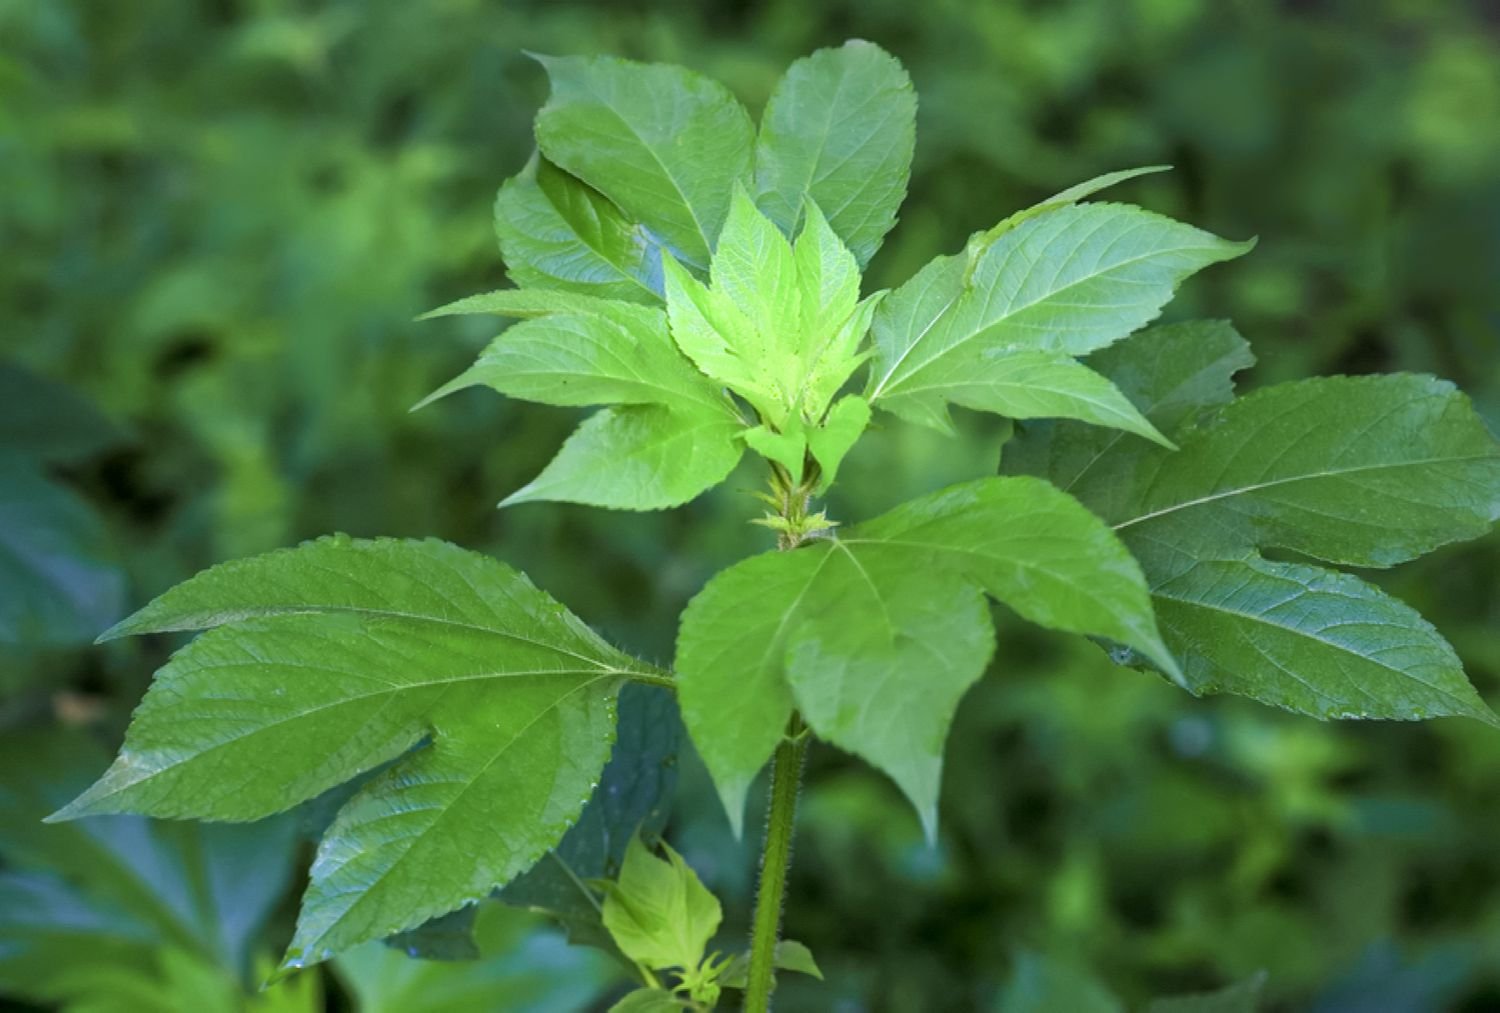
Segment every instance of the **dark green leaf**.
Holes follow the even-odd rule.
[[[356,541],[341,536],[212,569],[170,591],[112,631],[112,635],[214,626],[161,670],[133,722],[119,759],[97,783],[55,818],[126,810],[164,817],[246,820],[277,812],[432,740],[370,781],[343,806],[320,846],[288,963],[313,963],[355,943],[396,933],[486,895],[534,863],[578,816],[609,754],[615,694],[625,676],[650,670],[610,647],[518,573],[492,560],[438,542]]]

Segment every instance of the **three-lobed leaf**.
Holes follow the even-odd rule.
[[[1500,724],[1466,680],[1457,656],[1439,634],[1415,612],[1360,578],[1305,563],[1265,558],[1262,550],[1281,550],[1328,562],[1382,568],[1485,531],[1500,512],[1500,449],[1464,397],[1444,382],[1421,376],[1338,377],[1281,384],[1232,401],[1232,374],[1250,361],[1243,341],[1225,324],[1193,323],[1146,331],[1107,351],[1101,365],[1144,412],[1181,442],[1175,453],[1064,422],[1031,428],[1006,449],[1005,470],[1047,476],[1108,521],[1140,561],[1149,579],[1162,630],[1194,692],[1228,691],[1314,716],[1412,719],[1455,714]]]
[[[1064,417],[1126,428],[1161,442],[1158,432],[1100,377],[1086,375],[1081,366],[1066,374],[1061,359],[1084,354],[1116,342],[1155,317],[1181,281],[1202,268],[1244,253],[1251,244],[1225,241],[1200,230],[1128,205],[1064,203],[1134,173],[1123,173],[1085,184],[976,237],[965,255],[938,258],[890,295],[876,315],[873,330],[875,348],[868,396],[872,403],[914,421],[946,429],[949,402],[1019,418]],[[1016,354],[1033,357],[1019,368],[1036,370],[1050,360],[1049,384],[1032,385],[1016,378]]]
[[[625,678],[652,670],[611,647],[521,575],[490,559],[439,542],[359,541],[336,537],[211,569],[168,592],[111,631],[109,635],[209,628],[158,673],[115,762],[101,779],[53,818],[128,811],[169,818],[248,820],[270,815],[393,760],[343,805],[319,848],[288,960],[291,965],[315,962],[351,945],[406,929],[486,895],[533,864],[577,818],[611,750],[615,696]]]
[[[678,853],[662,841],[665,858],[657,857],[637,836],[628,844],[619,878],[608,885],[603,911],[603,922],[622,952],[630,959],[652,970],[679,969],[687,972],[696,969],[704,957],[707,945],[723,920],[720,904]]]
[[[866,523],[793,551],[756,556],[721,573],[690,603],[683,616],[676,662],[684,721],[738,829],[748,787],[779,741],[795,706],[819,736],[863,757],[887,772],[908,795],[932,834],[944,739],[960,697],[983,672],[994,646],[984,592],[1044,626],[1108,638],[1136,649],[1169,671],[1176,670],[1156,631],[1144,580],[1134,560],[1108,529],[1071,498],[1042,482],[984,478],[920,498]]]

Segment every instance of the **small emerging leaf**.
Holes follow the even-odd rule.
[[[708,942],[717,930],[723,915],[718,901],[676,851],[662,841],[666,859],[659,858],[637,837],[629,844],[618,880],[608,885],[603,913],[604,924],[623,953],[632,960],[652,970],[677,969],[694,971],[702,960]]]

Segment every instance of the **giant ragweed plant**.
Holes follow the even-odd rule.
[[[767,1007],[777,966],[817,973],[807,950],[777,937],[803,754],[815,742],[849,751],[890,775],[935,837],[944,742],[956,709],[995,651],[990,598],[1043,627],[1097,639],[1120,663],[1149,670],[1193,693],[1231,692],[1320,718],[1416,719],[1456,714],[1497,725],[1440,634],[1409,608],[1336,565],[1385,567],[1484,532],[1500,512],[1500,450],[1463,396],[1442,380],[1410,375],[1306,380],[1235,397],[1233,376],[1252,361],[1245,341],[1223,321],[1148,326],[1188,276],[1250,249],[1137,207],[1090,198],[1145,169],[1097,178],[999,222],[890,292],[863,292],[860,273],[896,221],[912,158],[916,96],[898,63],[875,46],[855,41],[794,63],[756,126],[728,90],[685,69],[604,58],[543,58],[553,94],[536,119],[537,156],[499,191],[494,218],[514,288],[465,299],[433,314],[477,313],[517,320],[433,399],[474,384],[545,405],[597,406],[544,470],[504,503],[552,500],[639,511],[678,506],[723,481],[748,452],[766,462],[765,515],[780,545],[718,574],[686,608],[671,670],[623,654],[508,566],[443,542],[332,538],[211,569],[168,592],[105,635],[207,629],[158,673],[112,768],[55,818],[122,812],[207,820],[255,820],[356,781],[322,839],[286,964],[291,969],[443,916],[494,892],[560,910],[576,932],[622,954],[642,981],[618,1009],[710,1008],[727,988],[744,988],[749,1009]],[[749,953],[707,953],[721,909],[675,852],[659,857],[620,822],[644,817],[590,798],[612,753],[618,695],[633,681],[669,691],[738,831],[751,782],[771,763],[771,806]],[[817,504],[876,412],[946,430],[953,405],[1018,420],[1000,473],[931,492],[875,518],[829,518]],[[540,859],[584,861],[567,828],[613,814],[611,880],[571,875],[572,905],[536,887]]]

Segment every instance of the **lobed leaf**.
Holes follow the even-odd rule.
[[[723,916],[719,902],[677,852],[664,842],[660,843],[667,857],[659,858],[636,836],[629,843],[618,880],[608,883],[602,921],[623,953],[638,964],[651,969],[696,969]]]
[[[1196,692],[1228,691],[1314,716],[1408,719],[1455,714],[1500,724],[1466,680],[1458,659],[1440,635],[1416,613],[1360,579],[1315,566],[1264,559],[1261,550],[1279,549],[1334,563],[1384,567],[1484,532],[1500,512],[1500,449],[1464,397],[1449,384],[1422,376],[1336,377],[1278,385],[1231,402],[1233,372],[1250,361],[1243,341],[1227,325],[1198,323],[1145,331],[1100,356],[1101,364],[1145,413],[1179,439],[1176,454],[1062,422],[1025,431],[1005,453],[1005,471],[1049,476],[1110,523],[1140,561],[1148,576],[1166,641],[1181,660],[1187,685]]]
[[[102,778],[52,819],[123,811],[170,818],[249,820],[275,813],[393,760],[343,805],[318,850],[287,966],[316,962],[359,942],[393,934],[484,896],[533,864],[576,820],[610,752],[615,696],[625,678],[652,670],[609,646],[520,574],[494,561],[439,542],[358,541],[339,536],[208,570],[174,588],[107,635],[213,627],[162,668],[133,720],[119,757]]]
[[[756,149],[755,174],[759,205],[788,236],[798,231],[805,201],[809,199],[826,212],[833,231],[853,253],[860,266],[867,264],[896,220],[896,213],[905,195],[915,143],[916,96],[908,76],[896,59],[870,42],[852,40],[837,48],[822,49],[793,63],[772,94],[762,118]]]
[[[1007,414],[1025,410],[1033,418],[1049,403],[1038,394],[1013,405],[1014,388],[987,385],[993,375],[1006,369],[1009,352],[1081,355],[1116,342],[1156,316],[1181,281],[1205,266],[1243,254],[1253,244],[1228,242],[1181,223],[1126,205],[1093,204],[1055,207],[1010,225],[1002,223],[995,238],[978,237],[968,256],[938,258],[891,295],[875,318],[875,352],[868,396],[872,402],[915,421],[943,426],[950,388],[962,391],[971,406]],[[1048,414],[1073,418],[1077,400],[1063,397]],[[1150,431],[1144,420],[1134,420],[1136,431]],[[1092,378],[1087,385],[1097,391],[1100,381]]]
[[[738,831],[747,787],[774,750],[795,704],[818,735],[865,758],[889,774],[915,804],[929,834],[933,833],[943,743],[959,698],[982,673],[994,646],[982,591],[1044,626],[1110,638],[1144,653],[1170,673],[1176,668],[1156,632],[1144,579],[1126,550],[1100,522],[1067,496],[1043,482],[988,479],[960,485],[911,501],[881,517],[797,550],[753,557],[719,574],[686,608],[678,641],[677,668],[684,721]]]

